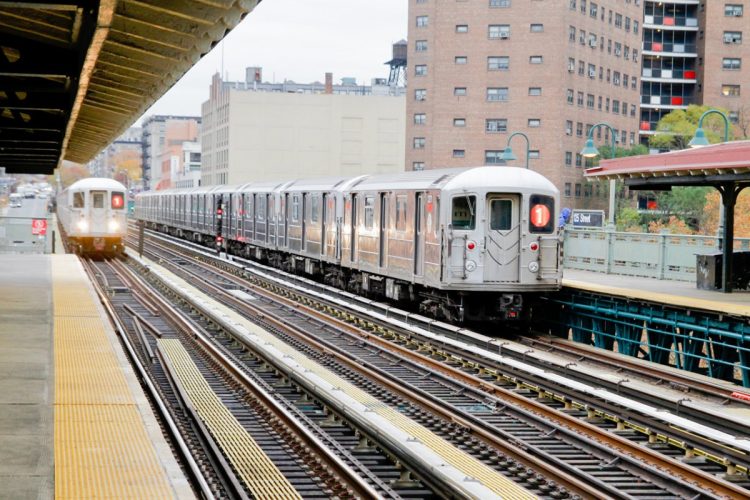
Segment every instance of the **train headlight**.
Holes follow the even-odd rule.
[[[118,231],[119,229],[119,224],[117,220],[113,219],[108,223],[109,232],[113,233]]]
[[[528,268],[532,273],[535,273],[539,271],[539,263],[535,261],[529,263]]]
[[[467,272],[472,272],[476,270],[477,266],[476,262],[472,260],[467,260],[465,264],[465,268]]]
[[[89,228],[89,227],[88,223],[86,219],[80,219],[77,223],[77,227],[79,231],[83,232],[87,232]]]

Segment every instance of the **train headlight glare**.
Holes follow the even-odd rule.
[[[87,232],[89,227],[87,222],[86,219],[80,219],[77,223],[77,227],[80,231],[85,232]]]
[[[467,260],[465,264],[465,268],[467,272],[472,272],[476,270],[477,266],[476,262],[472,260]]]
[[[538,262],[534,261],[532,262],[530,262],[528,266],[529,271],[535,273],[539,271],[539,266]]]
[[[118,221],[113,219],[114,220],[110,220],[108,227],[110,232],[114,232],[118,231],[119,227],[119,225]]]

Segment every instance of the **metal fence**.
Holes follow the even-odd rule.
[[[574,229],[567,228],[564,232],[564,267],[571,269],[578,269],[613,274],[696,282],[696,256],[719,253],[719,239],[715,237],[682,235],[620,232],[604,229]],[[734,241],[734,251],[750,250],[750,238],[739,238]]]
[[[0,254],[19,253],[25,253],[40,254],[52,252],[52,244],[54,236],[53,230],[54,226],[52,216],[47,214],[45,217],[10,217],[4,216],[0,217]],[[34,229],[34,220],[46,220],[46,229],[45,234],[33,234],[40,229]]]

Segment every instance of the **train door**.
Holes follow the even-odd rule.
[[[519,277],[520,255],[520,199],[518,195],[500,194],[488,194],[486,204],[487,215],[486,219],[485,238],[484,282],[509,282],[518,281]]]
[[[388,205],[387,201],[388,199],[386,193],[380,193],[379,236],[379,267],[383,269],[386,265],[387,239],[387,215]]]
[[[328,201],[330,197],[327,193],[322,193],[321,234],[321,244],[320,251],[321,255],[327,255],[328,240],[327,233],[327,221],[328,215],[330,211],[328,205]]]
[[[289,194],[285,192],[284,196],[283,223],[284,223],[283,238],[283,245],[288,247],[288,230],[290,214],[290,201]]]
[[[356,255],[357,240],[358,212],[357,214],[358,195],[353,194],[351,204],[351,225],[350,248],[350,262],[355,263]]]
[[[308,199],[310,195],[307,192],[302,195],[302,216],[300,221],[301,231],[301,242],[300,251],[305,252],[307,239],[306,238],[306,230],[307,226],[306,222],[308,215],[309,208],[310,204]]]
[[[424,267],[424,225],[423,221],[424,209],[424,193],[417,193],[415,203],[414,237],[414,254],[413,259],[415,276],[422,276]]]
[[[264,196],[265,212],[265,238],[264,242],[265,242],[267,246],[270,240],[269,234],[272,214],[271,211],[270,195],[264,193],[263,198]]]
[[[90,227],[92,231],[99,231],[106,230],[106,222],[107,211],[106,209],[107,191],[91,191],[90,194],[91,198],[90,221]]]

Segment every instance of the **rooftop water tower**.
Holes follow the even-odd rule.
[[[388,82],[389,86],[406,86],[406,80],[407,52],[408,46],[406,40],[401,40],[393,44],[392,49],[392,59],[384,64],[390,65],[390,72]]]

